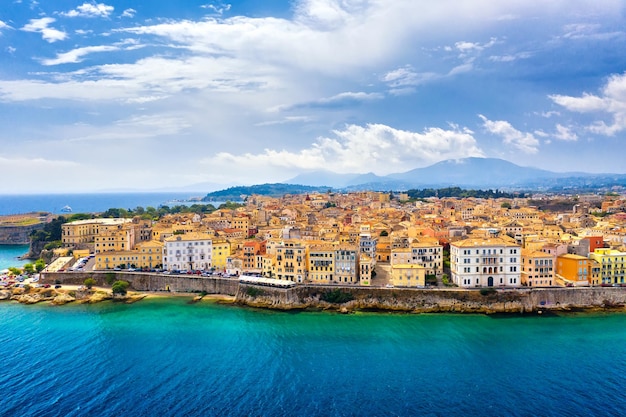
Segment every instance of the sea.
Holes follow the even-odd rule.
[[[188,200],[193,197],[203,197],[202,193],[194,195],[190,193],[174,192],[170,193],[102,193],[80,194],[42,194],[0,195],[0,215],[25,213],[37,211],[43,211],[58,214],[68,214],[63,210],[67,205],[73,213],[82,213],[103,212],[110,208],[134,209],[138,207],[153,207],[157,208],[162,205],[174,206],[176,205],[191,204]],[[222,202],[210,202],[217,207]]]
[[[131,305],[109,302],[92,305],[24,305],[0,302],[0,342],[3,366],[0,375],[0,414],[8,416],[431,416],[620,416],[626,411],[626,330],[624,314],[544,316],[492,316],[476,315],[359,313],[347,315],[325,312],[277,312],[203,302],[192,304],[187,297],[147,299]]]

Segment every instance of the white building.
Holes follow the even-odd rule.
[[[212,236],[206,233],[187,233],[170,236],[164,240],[163,265],[164,270],[187,270],[191,271],[196,270],[209,270],[212,266]]]
[[[521,283],[521,247],[517,244],[508,242],[500,238],[479,239],[473,238],[452,243],[450,247],[451,269],[452,281],[460,287],[519,287]]]

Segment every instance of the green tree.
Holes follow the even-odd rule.
[[[81,220],[87,220],[92,218],[94,217],[90,214],[86,213],[78,213],[70,215],[67,220],[69,222]]]
[[[46,266],[46,264],[44,260],[40,258],[34,263],[35,269],[38,273],[42,271]]]
[[[96,283],[95,279],[91,278],[86,278],[88,279],[85,279],[83,284],[89,289],[91,289]]]
[[[389,235],[387,231],[385,230],[384,230],[380,232],[380,236],[383,237],[387,236]]]
[[[35,271],[35,266],[31,263],[27,263],[23,265],[23,270],[28,274],[33,274]]]
[[[509,209],[511,208],[511,204],[508,202],[504,202],[501,204],[501,208]]]
[[[112,291],[114,295],[125,295],[127,294],[127,290],[130,284],[127,281],[119,280],[115,282],[114,282],[112,286]]]
[[[17,276],[15,275],[20,275],[22,271],[21,270],[21,269],[14,267],[10,267],[8,268],[10,275]]]

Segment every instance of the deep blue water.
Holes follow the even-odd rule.
[[[144,207],[158,207],[166,203],[170,206],[184,204],[171,200],[182,200],[202,194],[185,193],[109,193],[87,194],[68,194],[0,195],[0,215],[24,213],[36,211],[42,211],[60,214],[65,206],[70,206],[73,213],[81,213],[101,212],[111,208],[134,209],[139,206]]]
[[[188,305],[185,298],[146,300],[132,305],[111,304],[53,306],[0,303],[0,346],[3,366],[0,375],[0,414],[10,416],[203,416],[468,416],[503,415],[534,416],[623,415],[626,405],[624,394],[626,366],[626,316],[618,314],[586,316],[493,318],[488,316],[297,313],[282,313],[203,303]]]

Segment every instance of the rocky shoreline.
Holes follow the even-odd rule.
[[[134,287],[125,295],[114,295],[108,287],[95,287],[91,289],[76,285],[63,285],[63,288],[9,288],[0,290],[0,300],[13,301],[25,304],[48,303],[52,305],[77,304],[93,304],[105,301],[133,303],[146,298],[168,297],[185,297],[190,299],[189,303],[196,303],[206,299],[241,306],[282,311],[331,311],[345,314],[365,311],[370,312],[479,314],[516,314],[535,315],[572,312],[626,312],[626,288],[592,288],[473,291],[458,289],[436,290],[353,288],[327,288],[308,286],[286,289],[267,288],[245,285],[239,285],[237,290],[228,294],[207,292],[153,291]]]
[[[48,302],[52,305],[64,305],[69,303],[88,304],[93,304],[110,300],[130,304],[146,298],[148,294],[137,292],[130,292],[124,296],[118,295],[113,295],[111,291],[100,289],[72,289],[34,288],[26,289],[24,288],[9,288],[11,289],[0,290],[0,301],[16,301],[22,304],[35,304],[44,302]]]

